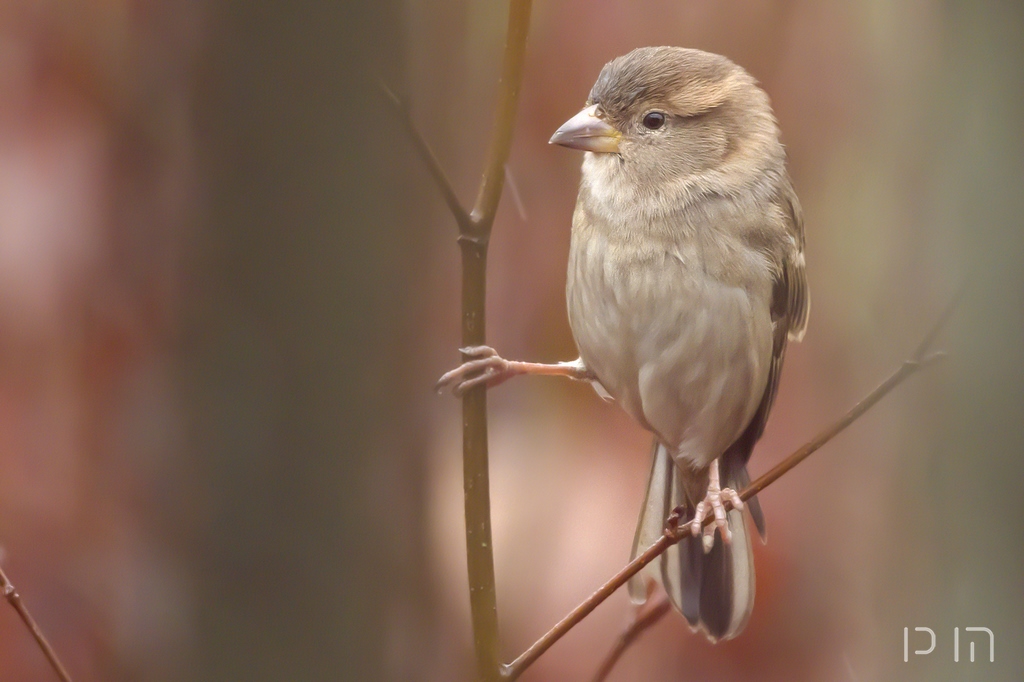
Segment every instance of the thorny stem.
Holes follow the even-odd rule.
[[[33,637],[52,668],[62,682],[71,682],[71,678],[59,660],[56,653],[33,618],[16,590],[9,580],[2,568],[0,568],[0,585],[4,598],[8,601],[18,614]]]
[[[746,501],[785,474],[854,422],[906,379],[945,356],[941,353],[927,354],[930,346],[952,313],[959,300],[959,294],[950,304],[916,350],[912,358],[906,361],[876,388],[838,420],[766,473],[740,491],[739,497]],[[539,639],[514,661],[503,668],[503,677],[507,680],[514,680],[565,634],[640,570],[689,534],[689,524],[680,522],[679,518],[670,517],[663,535],[659,539],[602,586]],[[710,516],[704,520],[705,527],[713,522],[714,518]]]

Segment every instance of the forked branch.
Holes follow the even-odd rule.
[[[663,535],[510,664],[500,665],[498,655],[498,625],[491,535],[485,386],[479,385],[463,394],[463,449],[466,534],[471,613],[478,674],[480,681],[515,680],[561,637],[629,579],[688,533],[689,525],[670,517]],[[496,115],[484,173],[473,209],[468,212],[459,201],[435,154],[414,125],[407,107],[390,89],[382,85],[383,93],[400,114],[405,127],[457,223],[462,254],[462,347],[483,347],[485,340],[485,282],[487,247],[505,180],[505,169],[511,145],[531,8],[531,0],[511,0]],[[741,491],[739,497],[745,501],[765,488],[845,429],[903,381],[941,357],[941,353],[926,354],[956,304],[956,298],[919,346],[914,356],[834,424]],[[667,602],[654,604],[634,621],[603,665],[599,674],[605,676],[628,646],[667,611]]]
[[[412,118],[408,105],[404,102],[390,89],[386,83],[380,82],[379,86],[384,97],[396,110],[405,129],[436,185],[450,211],[455,219],[461,233],[471,231],[472,227],[469,214],[462,206],[449,179],[443,169],[436,155],[416,126]]]
[[[458,224],[462,261],[462,347],[485,345],[485,296],[487,247],[505,180],[505,168],[510,152],[530,21],[531,0],[511,0],[495,118],[484,171],[474,207],[468,213],[462,206],[435,155],[414,125],[407,109],[393,92],[383,86],[384,93],[401,114],[406,128]],[[463,398],[463,459],[467,557],[471,614],[478,678],[483,682],[496,682],[501,676],[499,653],[497,606],[491,533],[486,402],[486,388],[481,385],[466,392]]]

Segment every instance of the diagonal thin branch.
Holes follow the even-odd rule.
[[[59,660],[56,653],[33,618],[16,590],[9,580],[5,572],[0,567],[0,588],[4,597],[16,611],[33,637],[52,668],[62,682],[71,682],[71,678]]]
[[[634,617],[623,631],[601,664],[594,678],[594,682],[604,682],[621,657],[631,644],[645,631],[657,623],[669,612],[671,606],[668,596],[663,592],[656,601],[640,610],[636,611]]]
[[[477,225],[477,220],[471,216],[459,200],[454,187],[429,143],[417,127],[408,105],[383,81],[378,81],[377,85],[380,89],[381,93],[401,120],[401,123],[415,146],[420,158],[426,166],[444,201],[454,217],[461,233],[471,232]],[[505,181],[512,192],[512,198],[520,220],[527,220],[526,209],[519,194],[519,189],[507,162],[505,167]]]
[[[777,466],[742,491],[739,496],[745,501],[787,472],[854,421],[903,379],[909,377],[909,373],[904,376],[900,375],[909,363],[918,363],[911,373],[942,357],[940,353],[925,355],[958,305],[963,292],[962,287],[954,296],[932,328],[916,349],[912,360],[906,363],[874,392],[858,404],[831,428],[824,431],[815,439],[798,450]],[[641,634],[659,621],[670,609],[667,595],[662,594],[656,603],[642,614],[638,612],[608,653],[594,678],[594,682],[603,682],[629,646],[637,640]],[[877,393],[877,400],[868,402]],[[888,388],[889,382],[895,382]]]
[[[898,385],[908,378],[922,369],[945,357],[945,353],[937,352],[917,359],[908,360],[871,393],[854,406],[843,418],[821,432],[814,438],[745,488],[739,493],[739,497],[745,502],[782,476],[833,438],[855,421]]]
[[[427,168],[450,211],[453,215],[461,233],[472,230],[472,222],[469,214],[460,202],[450,181],[444,171],[436,155],[416,126],[413,120],[408,106],[389,88],[387,84],[381,81],[379,87],[386,100],[395,108],[406,131]]]
[[[912,360],[919,361],[923,361],[938,336],[943,330],[951,317],[959,306],[970,282],[972,278],[968,277],[957,289],[936,321],[915,350]]]
[[[959,293],[949,305],[918,347],[911,359],[906,361],[876,388],[855,405],[843,416],[766,473],[740,491],[739,497],[746,501],[785,474],[841,432],[908,378],[946,356],[940,352],[928,353],[930,347],[959,303]],[[654,543],[585,600],[511,663],[503,666],[502,675],[507,680],[514,680],[573,627],[633,576],[675,544],[688,535],[690,526],[674,515],[669,517],[664,534]],[[713,522],[710,516],[704,522],[705,527]]]

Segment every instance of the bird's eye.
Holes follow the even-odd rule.
[[[653,111],[648,113],[643,117],[642,122],[647,129],[656,130],[660,128],[665,124],[666,118],[664,114],[656,111]]]

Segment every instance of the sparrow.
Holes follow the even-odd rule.
[[[578,200],[573,216],[566,291],[569,322],[580,355],[576,361],[548,364],[504,360],[489,346],[463,349],[470,359],[437,382],[458,395],[480,383],[492,387],[518,374],[554,375],[592,382],[599,393],[614,400],[653,436],[652,466],[632,548],[634,558],[662,535],[667,518],[674,510],[690,523],[691,534],[646,567],[628,586],[634,602],[642,603],[649,593],[648,581],[660,582],[677,611],[713,642],[734,637],[743,630],[752,612],[755,588],[751,535],[737,490],[750,483],[746,466],[775,400],[788,340],[800,341],[807,326],[810,299],[805,271],[803,215],[786,169],[786,155],[768,96],[745,70],[719,54],[675,47],[649,47],[635,50],[604,65],[583,109],[559,128],[549,142],[584,152]],[[745,505],[763,542],[765,535],[764,515],[755,496]],[[708,515],[715,519],[706,532],[702,526]]]

